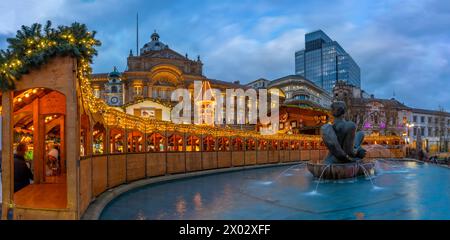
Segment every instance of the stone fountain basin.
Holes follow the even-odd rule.
[[[367,162],[357,161],[359,162],[344,163],[328,164],[308,162],[307,164],[307,168],[312,175],[316,178],[327,179],[331,180],[335,179],[335,180],[339,179],[354,178],[360,176],[365,175],[365,170],[367,174],[374,174],[375,170],[375,164],[372,162]]]

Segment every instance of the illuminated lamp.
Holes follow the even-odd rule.
[[[32,92],[33,94],[37,93],[37,89],[33,89]]]
[[[25,96],[27,98],[31,95],[29,93],[25,93],[24,97]]]
[[[18,98],[17,100],[18,102],[22,102],[22,98]]]

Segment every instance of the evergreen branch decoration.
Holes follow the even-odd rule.
[[[6,39],[10,46],[5,50],[0,50],[0,91],[4,92],[15,89],[15,82],[20,80],[21,76],[27,73],[32,69],[40,67],[53,57],[58,56],[73,56],[79,60],[84,59],[92,64],[93,57],[97,55],[97,51],[95,47],[100,46],[101,42],[95,38],[96,31],[89,32],[85,24],[73,23],[69,26],[59,26],[53,29],[51,21],[47,21],[44,27],[38,23],[28,26],[23,26],[17,32],[15,37]]]

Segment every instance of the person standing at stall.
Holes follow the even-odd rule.
[[[27,147],[25,143],[19,143],[16,148],[16,153],[14,156],[14,192],[16,192],[29,185],[30,184],[30,180],[33,180],[33,175],[26,163],[24,156],[27,150]]]
[[[47,176],[52,176],[57,175],[58,170],[59,166],[59,160],[58,162],[59,156],[59,152],[55,147],[53,144],[49,144],[48,147],[48,153],[47,158],[48,156],[47,165]]]

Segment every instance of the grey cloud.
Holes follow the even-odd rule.
[[[135,53],[135,12],[140,11],[140,45],[149,40],[150,35],[156,28],[161,36],[161,40],[180,53],[188,53],[192,59],[201,54],[204,65],[204,72],[208,77],[231,81],[238,79],[246,83],[259,77],[274,78],[294,73],[294,52],[304,47],[304,32],[322,29],[332,38],[340,43],[354,58],[362,69],[362,85],[365,90],[378,96],[390,98],[395,89],[397,99],[411,106],[435,109],[439,104],[450,110],[449,88],[450,68],[450,52],[448,26],[450,22],[450,3],[444,0],[416,1],[364,1],[354,0],[297,2],[293,1],[267,1],[260,3],[245,0],[224,2],[206,1],[200,3],[193,1],[144,1],[132,0],[125,3],[119,0],[97,1],[69,1],[65,0],[27,1],[1,1],[0,7],[9,7],[9,11],[0,17],[0,47],[5,48],[5,38],[13,35],[20,25],[52,20],[57,24],[67,24],[73,21],[85,22],[90,29],[98,30],[98,37],[103,43],[93,67],[96,72],[105,72],[116,66],[123,70],[126,66],[126,58],[131,47]],[[21,10],[28,6],[27,15]]]

